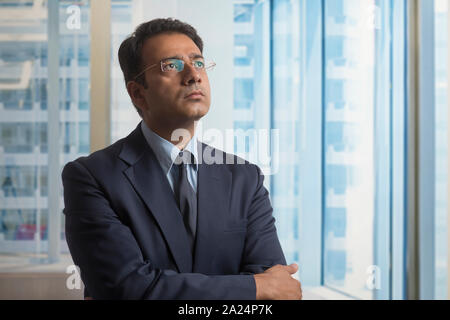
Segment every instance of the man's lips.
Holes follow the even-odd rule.
[[[188,98],[191,99],[198,99],[203,97],[204,95],[201,91],[197,90],[195,91],[194,91],[188,94],[185,98],[188,99]]]

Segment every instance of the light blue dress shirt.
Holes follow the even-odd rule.
[[[141,129],[146,140],[149,145],[154,152],[159,163],[164,173],[165,174],[172,189],[174,192],[174,182],[178,180],[179,171],[173,166],[174,162],[181,150],[170,142],[161,137],[149,128],[144,121],[141,121]],[[197,184],[198,162],[198,149],[197,136],[196,132],[192,138],[184,149],[190,152],[194,157],[194,164],[187,164],[187,174],[188,180],[196,194],[197,192]]]

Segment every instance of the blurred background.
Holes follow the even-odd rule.
[[[449,227],[448,154],[449,14],[450,0],[93,0],[79,1],[49,0],[0,0],[0,299],[83,299],[83,285],[79,283],[65,240],[61,172],[67,162],[104,147],[129,134],[141,120],[129,101],[116,53],[122,41],[141,23],[159,17],[174,17],[193,25],[205,42],[204,55],[218,65],[209,75],[212,89],[212,106],[202,123],[203,130],[240,132],[226,146],[205,136],[204,141],[258,163],[257,148],[262,139],[255,132],[276,129],[277,137],[266,141],[273,155],[264,184],[270,192],[279,237],[288,263],[297,262],[306,299],[447,299],[450,284],[448,262]]]

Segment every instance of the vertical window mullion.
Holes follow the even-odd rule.
[[[48,256],[49,262],[54,262],[59,260],[60,254],[60,233],[61,229],[60,190],[60,127],[59,88],[59,12],[59,1],[48,1],[48,99],[48,195]]]
[[[405,255],[406,247],[405,238],[406,232],[405,227],[406,199],[406,181],[405,177],[406,173],[406,129],[405,125],[406,109],[406,92],[405,88],[406,80],[406,61],[405,57],[406,49],[406,5],[405,0],[401,1],[393,1],[393,20],[392,63],[393,67],[392,72],[392,103],[391,107],[392,113],[392,216],[391,238],[392,243],[391,260],[392,286],[391,299],[405,299],[405,273],[406,269],[405,260]]]
[[[391,249],[390,245],[391,241],[391,205],[392,183],[391,175],[392,139],[391,128],[392,120],[391,116],[392,94],[392,63],[391,59],[392,37],[392,30],[391,21],[392,8],[389,1],[378,1],[376,6],[379,10],[379,14],[380,26],[376,25],[375,50],[375,93],[374,116],[375,126],[374,145],[375,167],[375,203],[374,226],[374,263],[375,267],[373,275],[375,277],[374,282],[380,285],[373,290],[374,299],[390,299],[391,273]],[[377,21],[377,15],[375,12],[375,18]]]
[[[111,143],[110,116],[110,107],[111,67],[111,0],[96,0],[91,2],[91,14],[90,12],[91,34],[90,84],[91,82],[90,95],[91,102],[90,117],[90,146],[91,152],[107,147]]]
[[[420,171],[418,172],[419,178],[419,277],[420,299],[433,299],[434,295],[435,271],[435,245],[434,241],[435,197],[435,91],[434,24],[434,1],[420,0],[419,5],[419,106],[418,114],[419,134],[418,146],[419,150],[418,158]]]

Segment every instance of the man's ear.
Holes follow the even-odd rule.
[[[129,81],[126,87],[129,95],[135,107],[139,108],[142,112],[147,109],[147,103],[144,97],[143,91],[144,87],[140,84],[134,81]]]

